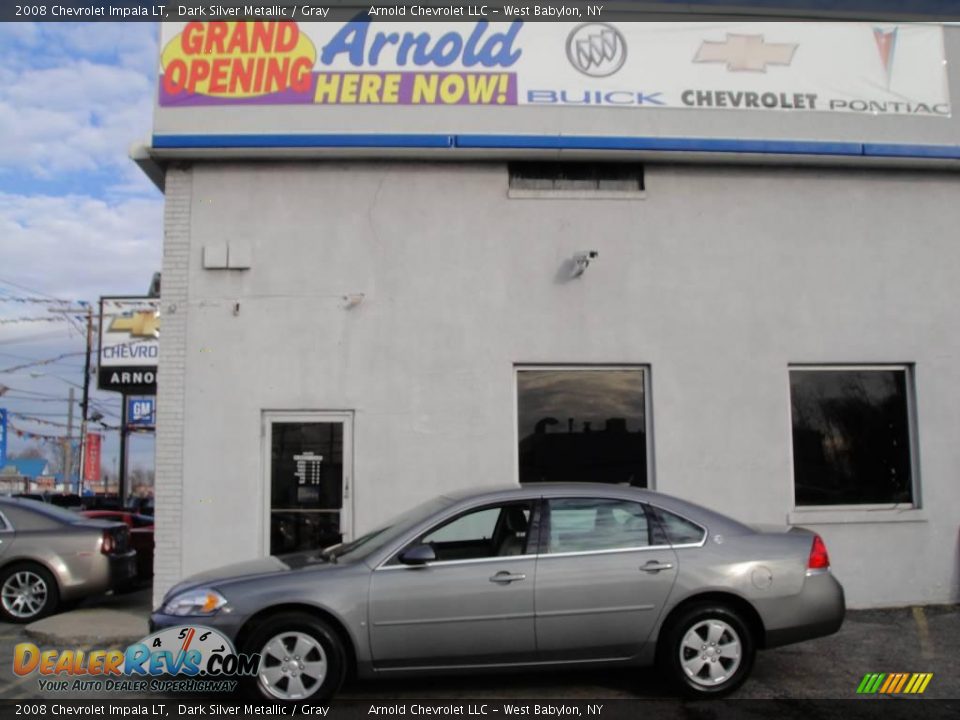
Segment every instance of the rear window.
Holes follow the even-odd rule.
[[[11,521],[20,529],[24,530],[31,529],[42,529],[51,525],[67,523],[73,524],[83,519],[76,513],[41,502],[24,499],[18,499],[3,507],[3,511],[11,517]]]
[[[685,518],[660,508],[651,506],[650,508],[658,522],[654,532],[656,539],[654,544],[670,544],[674,545],[699,543],[704,539],[706,532],[702,527]]]

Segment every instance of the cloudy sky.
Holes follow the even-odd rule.
[[[59,435],[65,430],[52,423],[65,423],[69,388],[78,391],[83,379],[82,365],[83,335],[72,323],[22,320],[51,316],[45,305],[17,302],[12,298],[45,297],[94,302],[102,295],[145,294],[153,273],[161,268],[162,196],[128,157],[130,145],[149,136],[155,80],[158,30],[155,24],[0,23],[0,204],[0,384],[9,388],[0,399],[16,428],[36,434]],[[119,422],[120,395],[96,392],[95,401],[111,425]],[[132,465],[152,465],[152,441],[142,436],[134,441]],[[104,470],[114,470],[118,432],[107,432],[103,458]],[[70,353],[59,362],[6,372],[34,360],[46,360]],[[11,431],[11,451],[21,450],[31,442]]]

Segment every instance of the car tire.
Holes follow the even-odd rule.
[[[7,622],[23,624],[32,622],[54,613],[59,605],[59,588],[53,575],[44,566],[28,562],[10,565],[0,572],[0,617]]]
[[[689,698],[716,698],[730,693],[739,688],[750,674],[756,651],[755,640],[748,624],[738,612],[726,606],[712,603],[691,606],[674,619],[666,629],[660,647],[659,664],[680,693]]]
[[[249,684],[252,691],[265,701],[287,703],[328,700],[335,694],[344,680],[347,664],[347,653],[339,636],[326,622],[309,614],[292,612],[273,615],[257,626],[244,643],[243,653],[260,653],[259,673]]]

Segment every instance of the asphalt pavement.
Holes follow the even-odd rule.
[[[960,699],[960,606],[949,605],[891,609],[849,611],[842,629],[832,636],[759,653],[751,678],[733,697],[741,699],[857,699],[856,689],[866,673],[934,673],[924,695],[912,697]],[[670,699],[661,680],[653,669],[607,669],[564,671],[552,670],[548,672],[518,672],[435,678],[412,678],[349,682],[338,697],[360,700],[523,699],[591,700],[596,699]],[[0,699],[55,699],[99,697],[104,693],[46,693],[39,690],[37,676],[16,677],[11,669],[15,645],[29,641],[44,649],[125,647],[125,643],[144,637],[151,593],[147,590],[129,595],[88,600],[76,609],[28,626],[0,623]]]

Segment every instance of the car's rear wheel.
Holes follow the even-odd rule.
[[[748,625],[737,611],[722,605],[704,604],[690,607],[674,620],[666,631],[661,649],[661,663],[681,692],[688,697],[715,697],[727,694],[739,687],[749,675],[755,655],[755,643]]]
[[[53,576],[46,568],[34,563],[19,563],[4,569],[0,574],[0,615],[6,621],[16,623],[28,623],[54,613],[59,603],[59,594],[57,585]]]
[[[260,653],[260,664],[255,686],[260,696],[269,701],[293,702],[326,700],[333,696],[342,683],[346,667],[346,652],[336,632],[326,622],[305,613],[284,613],[269,618],[255,629],[245,644],[245,652]]]

